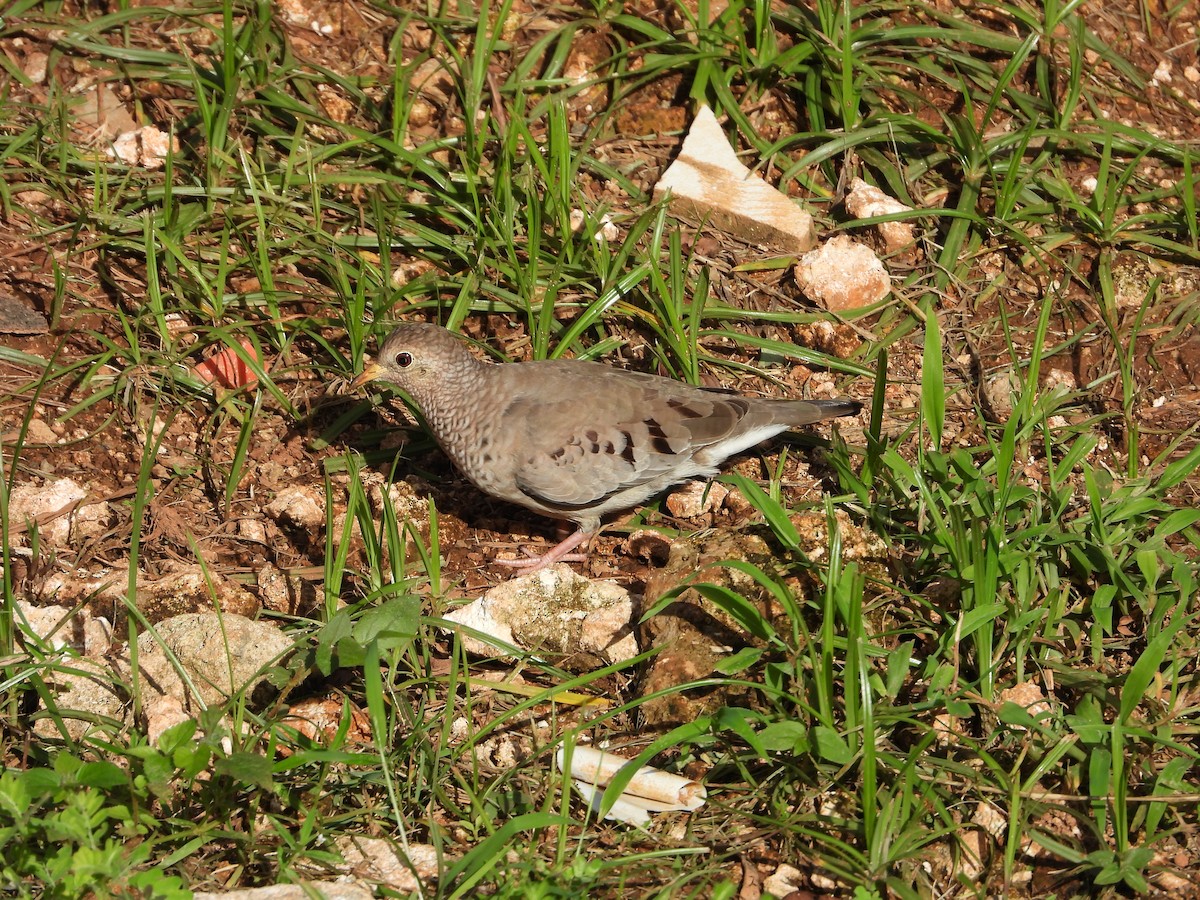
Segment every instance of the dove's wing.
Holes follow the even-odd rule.
[[[659,378],[576,363],[556,379],[563,391],[548,400],[545,394],[516,397],[504,413],[507,421],[524,423],[513,477],[519,490],[533,503],[567,517],[596,516],[632,506],[672,484],[695,476],[712,476],[723,459],[790,427],[788,421],[775,421],[768,402],[696,388]]]

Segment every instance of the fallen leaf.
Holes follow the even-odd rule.
[[[252,387],[257,383],[257,375],[233,347],[228,347],[196,365],[194,371],[203,380],[209,383],[216,382],[225,388]],[[246,338],[238,342],[247,355],[265,368],[252,342]]]

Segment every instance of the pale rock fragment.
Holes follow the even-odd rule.
[[[39,418],[34,418],[29,421],[25,436],[26,443],[51,445],[59,443],[60,438],[45,421]]]
[[[821,247],[805,254],[795,268],[795,278],[802,292],[812,301],[834,312],[855,310],[870,306],[882,300],[891,290],[890,279],[883,265],[871,249],[845,235],[839,235],[832,238]]]
[[[108,154],[132,166],[136,166],[149,170],[155,170],[163,167],[168,154],[178,152],[180,148],[179,140],[174,136],[151,125],[121,133],[115,138]]]
[[[334,27],[319,3],[312,0],[277,0],[278,11],[286,21],[292,24],[311,29],[315,33],[321,35],[329,35],[333,33]]]
[[[1045,371],[1043,378],[1042,388],[1046,393],[1058,391],[1064,395],[1079,389],[1078,379],[1070,371],[1058,368],[1050,368]]]
[[[1185,897],[1194,895],[1197,884],[1189,853],[1183,848],[1164,842],[1163,846],[1154,855],[1148,868],[1155,873],[1152,879],[1153,885],[1168,896]]]
[[[194,714],[185,708],[184,701],[175,693],[160,694],[156,692],[150,692],[142,695],[142,716],[144,720],[147,739],[153,744],[157,743],[164,733],[176,726],[195,718]]]
[[[1188,891],[1197,887],[1194,881],[1170,871],[1158,871],[1154,878],[1154,885],[1169,896],[1185,896]]]
[[[959,835],[959,852],[955,859],[955,877],[971,882],[977,881],[986,871],[986,858],[990,842],[984,833],[974,830],[966,830]]]
[[[436,847],[426,844],[409,844],[403,848],[393,841],[354,835],[338,837],[335,845],[345,861],[350,873],[359,878],[404,894],[421,894],[424,882],[431,882],[438,876],[440,869],[440,856]]]
[[[449,106],[455,89],[452,70],[446,61],[437,57],[430,57],[416,67],[409,77],[409,87],[421,97],[433,104],[439,109],[444,109]]]
[[[86,131],[85,140],[111,141],[121,134],[138,129],[138,125],[119,98],[109,85],[101,83],[94,83],[82,91],[82,102],[71,109],[77,125]]]
[[[230,697],[243,691],[248,697],[265,679],[264,669],[279,663],[294,645],[278,628],[231,614],[202,613],[179,616],[161,622],[138,636],[138,671],[135,677],[128,647],[110,648],[102,659],[64,658],[45,680],[53,692],[53,703],[68,735],[78,740],[97,729],[97,723],[111,722],[115,728],[128,723],[132,708],[125,688],[136,678],[147,737],[153,744],[168,728],[195,718],[199,708],[220,705]],[[47,739],[62,736],[53,717],[43,715],[35,720],[34,731]]]
[[[368,713],[344,696],[328,696],[302,699],[291,707],[280,723],[295,729],[301,736],[326,747],[332,746],[337,738],[341,743],[337,746],[365,745],[371,743],[371,725]],[[284,756],[292,755],[291,747],[280,745],[279,752]]]
[[[22,68],[25,75],[33,84],[41,84],[45,82],[48,74],[49,56],[44,52],[31,52],[25,59]]]
[[[128,572],[102,569],[95,572],[77,570],[49,573],[43,584],[43,594],[57,602],[60,606],[71,607],[95,601],[100,601],[117,606],[122,604],[126,595]]]
[[[361,479],[367,490],[369,504],[375,516],[381,518],[386,507],[391,507],[400,523],[410,522],[421,528],[427,528],[430,522],[429,501],[417,493],[412,484],[406,481],[390,481],[381,473],[364,473]]]
[[[812,217],[792,200],[752,172],[741,162],[711,110],[701,105],[679,153],[654,187],[654,196],[658,198],[669,192],[668,205],[673,214],[693,223],[715,227],[749,243],[767,244],[788,253],[803,253],[815,245],[815,232]]]
[[[257,574],[258,591],[261,602],[265,608],[275,612],[293,613],[295,610],[291,588],[288,577],[284,572],[273,565],[269,563],[261,568]]]
[[[534,751],[530,738],[527,734],[514,733],[500,735],[472,743],[471,754],[477,765],[498,770],[512,770],[531,757]]]
[[[619,237],[619,231],[609,213],[603,213],[594,229],[593,238],[598,244],[604,241],[612,243]],[[589,221],[585,212],[581,209],[576,208],[571,211],[569,220],[572,233],[580,233],[584,231]]]
[[[1152,87],[1157,87],[1163,84],[1168,84],[1173,80],[1171,63],[1168,59],[1163,59],[1158,62],[1155,70],[1150,79],[1149,84]]]
[[[631,625],[636,611],[632,596],[623,588],[612,583],[591,581],[576,573],[568,565],[561,564],[499,584],[479,599],[445,614],[447,620],[490,636],[498,643],[492,643],[462,632],[461,639],[469,653],[493,656],[506,644],[541,654],[568,657],[560,664],[573,669],[588,669],[631,658],[639,652]]]
[[[149,449],[153,451],[156,457],[170,456],[170,449],[166,438],[170,425],[170,420],[156,411],[150,411],[148,418],[140,418],[133,423],[131,430],[135,438],[141,446],[144,452]]]
[[[69,648],[84,656],[101,659],[107,655],[112,643],[112,626],[104,617],[94,617],[87,609],[74,609],[61,605],[36,606],[19,599],[15,606],[15,621],[22,631],[55,649]]]
[[[36,209],[40,210],[44,209],[50,205],[52,201],[50,195],[42,191],[34,189],[13,192],[12,197],[20,204],[30,209]]]
[[[1020,400],[1023,384],[1019,373],[1010,368],[988,375],[984,382],[983,392],[990,415],[990,420],[997,423],[1006,423],[1012,415],[1016,403]]]
[[[845,199],[845,205],[848,212],[856,218],[868,218],[912,211],[912,208],[889,196],[880,189],[867,183],[861,179],[855,178]],[[882,222],[873,226],[881,240],[883,253],[890,256],[913,245],[915,240],[913,224],[907,221]]]
[[[424,260],[410,260],[397,263],[391,273],[390,280],[393,287],[403,287],[415,279],[433,270],[432,264]]]
[[[106,721],[118,728],[127,720],[128,698],[117,683],[113,673],[103,661],[112,651],[113,629],[107,619],[92,617],[91,612],[60,606],[35,606],[18,599],[14,617],[27,642],[34,639],[45,648],[60,654],[54,665],[42,666],[42,676],[49,692],[53,715],[35,715],[32,727],[36,736],[49,740],[65,737],[79,741],[96,732],[107,738],[112,730],[104,725]]]
[[[57,605],[37,607],[24,601],[16,601],[14,618],[26,641],[35,640],[46,649],[60,653],[53,665],[44,665],[41,671],[53,705],[53,715],[35,715],[32,727],[35,734],[50,741],[65,736],[78,742],[97,731],[107,736],[108,732],[103,723],[107,721],[118,727],[125,721],[128,698],[116,683],[112,671],[101,662],[111,653],[112,628],[106,619],[94,617],[85,609],[72,609]]]
[[[805,881],[803,876],[799,869],[788,864],[782,864],[763,881],[763,889],[774,897],[786,897],[794,893],[801,891]]]
[[[266,528],[263,520],[249,516],[238,520],[238,533],[241,538],[246,541],[261,544],[266,544],[267,540]]]
[[[354,107],[352,101],[336,87],[331,84],[317,84],[318,99],[323,109],[332,121],[342,124],[348,122]]]
[[[1052,708],[1040,686],[1033,682],[1025,681],[1003,690],[997,695],[996,709],[1006,703],[1012,703],[1024,709],[1034,718],[1042,718],[1051,712]],[[1008,726],[1020,731],[1026,730],[1024,726],[1018,724]]]
[[[932,731],[939,746],[955,746],[964,739],[965,731],[958,717],[948,713],[941,713],[934,717],[932,724]]]
[[[138,636],[139,686],[151,740],[178,722],[194,717],[200,708],[221,705],[234,695],[243,694],[248,698],[265,679],[264,669],[279,663],[294,645],[277,627],[232,614],[192,613],[165,620]],[[117,660],[117,669],[126,681],[134,677],[122,660]]]
[[[324,494],[316,489],[304,486],[292,486],[279,491],[275,498],[264,509],[273,519],[300,529],[311,530],[323,527],[325,518],[325,505]]]
[[[983,829],[996,840],[1003,840],[1008,830],[1009,820],[996,806],[985,801],[981,801],[977,804],[975,812],[972,817],[972,821]]]
[[[88,539],[97,537],[105,533],[112,521],[112,510],[107,502],[84,503],[89,496],[88,488],[69,478],[48,478],[42,485],[27,482],[17,485],[10,494],[8,514],[10,526],[30,526],[37,527],[41,541],[56,549],[65,550]]]
[[[46,667],[44,679],[53,699],[54,716],[35,715],[32,727],[33,732],[41,738],[50,740],[63,738],[63,730],[71,740],[82,741],[92,734],[99,734],[107,739],[113,730],[103,725],[107,721],[117,728],[126,723],[129,709],[129,699],[117,683],[112,671],[103,663],[87,658],[67,659],[53,668]]]
[[[140,578],[137,584],[136,601],[137,607],[150,622],[157,622],[190,613],[209,614],[215,608],[227,613],[243,616],[253,615],[260,609],[260,601],[254,594],[236,582],[197,564],[181,565],[164,577],[157,579]]]
[[[832,893],[838,890],[840,886],[838,881],[819,871],[810,874],[809,879],[813,887],[823,891]]]
[[[696,518],[720,509],[729,493],[727,488],[716,482],[690,481],[668,495],[665,501],[668,511],[677,518]]]

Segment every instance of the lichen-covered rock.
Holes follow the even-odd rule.
[[[632,624],[637,611],[633,597],[623,588],[612,583],[592,581],[577,574],[567,565],[561,564],[499,584],[482,597],[447,614],[444,618],[491,636],[499,642],[547,656],[561,657],[558,664],[574,670],[583,671],[633,657],[639,652]],[[495,645],[464,633],[461,638],[468,652],[493,656],[503,652]]]

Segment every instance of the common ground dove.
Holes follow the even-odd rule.
[[[857,413],[862,405],[854,400],[763,400],[690,385],[659,376],[615,369],[593,361],[561,360],[493,364],[477,360],[453,333],[431,324],[400,324],[382,344],[376,362],[367,365],[352,383],[354,389],[379,378],[403,389],[421,412],[437,442],[461,472],[484,493],[526,507],[548,517],[573,521],[579,530],[539,558],[508,564],[533,571],[564,559],[599,532],[602,516],[636,506],[669,486],[689,478],[713,476],[725,459],[789,428]]]

